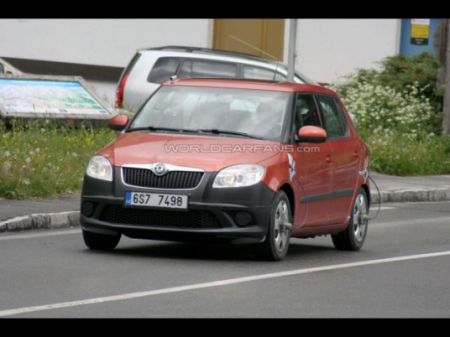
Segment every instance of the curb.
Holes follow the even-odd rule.
[[[57,229],[73,227],[77,227],[80,225],[79,218],[79,211],[67,211],[69,212],[49,213],[37,213],[29,215],[16,217],[9,219],[0,222],[0,232],[12,232],[36,229]]]
[[[384,191],[380,191],[380,195],[372,189],[371,194],[372,203],[402,202],[419,202],[442,201],[446,201],[450,200],[450,189],[419,190],[404,190]]]

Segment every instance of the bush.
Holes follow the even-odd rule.
[[[388,87],[393,89],[398,92],[402,92],[406,86],[415,86],[421,89],[421,94],[428,98],[430,103],[436,112],[442,111],[443,95],[443,90],[437,87],[437,75],[440,65],[438,60],[431,53],[423,53],[412,57],[400,56],[393,56],[383,59],[380,63],[381,69],[377,70],[369,69],[370,70],[361,69],[355,74],[350,76],[344,85],[340,86],[341,94],[346,96],[346,90],[353,87],[359,83],[370,83],[376,86]]]
[[[443,99],[442,94],[437,87],[436,81],[439,62],[430,54],[423,54],[413,57],[396,56],[383,59],[381,70],[360,70],[355,74],[348,76],[345,82],[335,88],[340,95],[356,123],[357,128],[360,134],[365,140],[370,150],[370,165],[373,170],[384,173],[398,175],[421,175],[450,173],[450,147],[450,137],[441,135],[441,118],[440,114]]]
[[[419,134],[441,134],[441,118],[440,114],[443,99],[442,94],[437,86],[436,81],[439,64],[434,55],[424,53],[413,57],[397,56],[388,57],[381,61],[381,70],[360,70],[355,74],[346,77],[346,81],[336,88],[358,125],[359,131],[364,134],[379,133],[391,133],[396,130],[405,135],[412,136]]]
[[[359,131],[363,135],[378,134],[390,134],[395,131],[410,137],[414,137],[420,134],[436,134],[440,133],[439,122],[439,118],[432,105],[417,82],[406,86],[402,91],[398,91],[390,87],[367,82],[356,82],[353,86],[347,88],[345,96],[341,97],[355,120]]]

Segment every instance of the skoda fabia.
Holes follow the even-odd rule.
[[[118,115],[111,119],[110,127],[121,132],[115,141],[108,145],[90,160],[85,174],[82,192],[80,218],[84,240],[89,249],[114,249],[123,235],[133,238],[171,240],[212,240],[252,244],[259,255],[265,259],[280,260],[286,256],[291,237],[305,238],[330,234],[336,249],[359,250],[366,239],[370,198],[368,176],[368,148],[358,136],[349,114],[334,91],[318,86],[303,84],[227,79],[184,79],[166,82],[145,103],[130,121],[126,115]]]

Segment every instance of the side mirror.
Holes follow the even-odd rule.
[[[129,121],[129,117],[126,115],[117,115],[113,117],[112,117],[109,122],[109,128],[118,131],[122,131],[127,125]]]
[[[297,141],[299,142],[303,142],[320,143],[325,141],[327,137],[327,132],[322,128],[315,126],[305,126],[301,128],[300,128],[297,135]]]

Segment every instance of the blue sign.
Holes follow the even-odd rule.
[[[109,111],[92,95],[85,88],[80,82],[74,81],[35,79],[0,78],[0,109],[3,114],[9,116],[24,116],[28,115],[31,117],[42,115],[49,117],[60,115],[67,117],[76,117],[102,115],[108,115]]]

